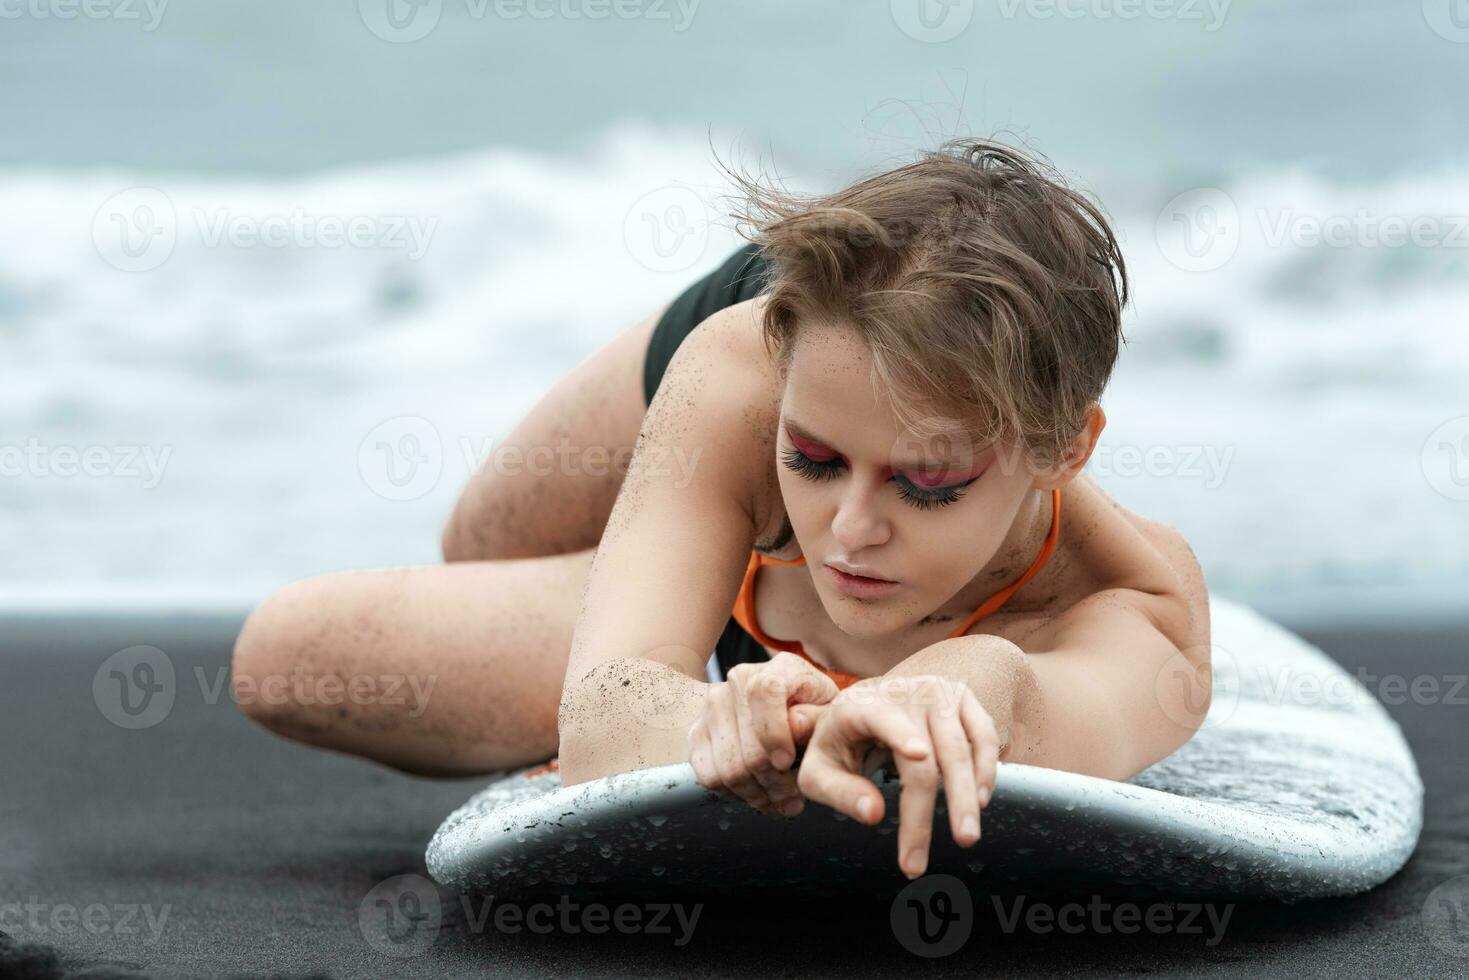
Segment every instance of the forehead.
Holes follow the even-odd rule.
[[[904,426],[894,409],[892,396],[873,372],[873,358],[863,339],[853,328],[823,323],[803,326],[791,351],[781,412],[788,425],[801,429],[796,435],[819,442],[850,457],[891,463],[895,467],[928,469],[940,464],[967,464],[979,460],[986,447],[975,444],[957,419],[927,414]]]
[[[865,342],[855,329],[830,322],[812,322],[803,325],[796,336],[787,367],[785,390],[786,405],[808,415],[820,410],[824,414],[860,414],[868,425],[879,422],[896,429],[896,420],[891,411],[891,402],[873,374],[873,358]]]

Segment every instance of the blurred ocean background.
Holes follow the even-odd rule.
[[[1110,422],[1089,470],[1124,505],[1185,533],[1215,591],[1291,621],[1463,615],[1469,580],[1469,9],[1463,2],[1156,2],[1149,17],[1124,0],[920,4],[906,0],[775,2],[373,0],[18,1],[0,8],[0,602],[7,610],[241,608],[292,579],[329,570],[438,561],[438,531],[472,469],[567,369],[722,261],[737,244],[717,159],[801,190],[824,190],[908,161],[952,135],[1001,135],[1030,144],[1102,201],[1120,231],[1135,290],[1122,362],[1103,402]]]

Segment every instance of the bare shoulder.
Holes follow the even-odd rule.
[[[1078,502],[1085,538],[1078,561],[1089,571],[1087,587],[1080,589],[1046,628],[1030,638],[1040,642],[1077,620],[1088,620],[1109,610],[1122,616],[1143,616],[1179,649],[1205,650],[1210,642],[1209,599],[1202,568],[1190,544],[1176,528],[1144,517],[1122,506],[1084,474],[1075,479],[1068,495]]]
[[[723,308],[704,320],[680,343],[647,410],[638,439],[639,451],[654,461],[673,446],[692,456],[690,464],[714,469],[710,483],[737,497],[751,515],[762,509],[773,476],[765,473],[774,442],[779,412],[779,389],[774,366],[760,338],[757,298]]]
[[[767,425],[773,437],[778,412],[779,388],[774,362],[765,348],[762,336],[760,317],[764,296],[758,296],[722,309],[701,322],[680,344],[668,366],[668,376],[684,381],[686,389],[708,390],[717,401],[747,405]]]
[[[1139,529],[1166,565],[1168,579],[1163,588],[1150,595],[1149,603],[1157,627],[1182,649],[1205,647],[1210,643],[1210,629],[1208,589],[1200,562],[1186,538],[1175,528],[1122,509],[1124,513]]]

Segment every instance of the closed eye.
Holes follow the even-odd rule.
[[[899,497],[919,509],[925,510],[954,503],[963,496],[964,489],[977,480],[979,476],[946,487],[925,487],[916,483],[899,473],[895,473],[891,479],[897,484]],[[815,459],[798,449],[793,448],[782,451],[782,462],[790,469],[803,477],[817,482],[834,479],[845,465],[845,461],[839,456],[826,460]]]
[[[828,460],[816,460],[797,449],[793,448],[783,451],[782,457],[786,466],[802,476],[817,481],[834,478],[844,463],[839,456]]]
[[[893,480],[898,484],[900,497],[922,510],[938,506],[944,506],[954,503],[963,496],[965,488],[979,479],[979,476],[946,487],[924,487],[913,482],[901,474],[895,474]]]

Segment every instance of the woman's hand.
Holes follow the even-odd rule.
[[[899,845],[900,867],[911,879],[920,876],[927,866],[937,788],[942,778],[953,839],[963,847],[971,846],[980,839],[979,813],[992,797],[1000,745],[994,722],[967,685],[938,675],[888,675],[861,681],[844,690],[821,711],[799,771],[798,788],[806,798],[825,804],[865,824],[874,825],[884,818],[884,796],[862,772],[870,749],[890,749],[901,779]]]
[[[798,655],[782,652],[766,663],[738,665],[731,669],[724,683],[711,685],[701,716],[688,731],[690,761],[701,784],[712,790],[728,790],[765,814],[796,816],[805,805],[797,788],[796,774],[790,771],[798,746],[809,740],[821,709],[838,695],[836,683]]]

